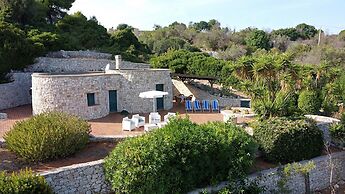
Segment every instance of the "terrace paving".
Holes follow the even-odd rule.
[[[144,133],[143,127],[130,132],[128,131],[122,131],[122,119],[124,116],[119,113],[112,113],[105,117],[89,121],[92,130],[91,134],[99,136],[129,136],[138,135]],[[3,110],[0,111],[8,114],[8,119],[0,122],[0,138],[3,138],[4,134],[11,129],[12,126],[18,121],[27,119],[32,117],[32,109],[31,105],[26,105],[17,107]],[[174,112],[178,113],[183,117],[189,116],[192,121],[199,124],[208,122],[209,121],[223,121],[223,116],[219,113],[208,113],[204,112],[198,113],[191,113],[185,114],[184,104],[174,104],[174,108],[168,111],[158,111],[162,117],[169,112]],[[149,113],[144,114],[139,114],[146,117],[147,122]],[[128,116],[131,118],[131,115]]]

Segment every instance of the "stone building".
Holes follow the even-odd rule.
[[[34,73],[32,76],[32,100],[33,114],[38,114],[47,111],[61,111],[80,116],[85,119],[92,119],[104,117],[111,112],[118,112],[125,110],[131,113],[146,113],[152,111],[153,103],[152,99],[143,99],[139,97],[139,93],[151,90],[162,89],[170,94],[157,101],[157,107],[161,109],[172,109],[172,83],[169,70],[153,69],[137,69],[135,70],[112,70],[108,72],[99,72],[77,73],[76,74],[66,73],[55,74],[49,73]]]
[[[168,92],[169,94],[160,99],[157,99],[157,108],[167,110],[172,108],[173,93],[173,86],[169,70],[165,69],[151,69],[149,64],[135,63],[121,60],[120,56],[117,56],[116,60],[111,60],[111,55],[107,54],[85,51],[62,51],[50,54],[45,57],[38,58],[36,63],[25,70],[22,74],[28,75],[24,81],[28,87],[17,88],[17,92],[23,94],[20,99],[12,99],[13,105],[17,105],[25,104],[18,100],[25,97],[25,102],[32,101],[33,114],[37,114],[50,111],[60,111],[79,116],[87,120],[92,119],[100,118],[105,116],[112,112],[119,112],[125,110],[131,113],[143,113],[152,112],[153,100],[140,98],[139,94],[146,91],[157,90]],[[11,84],[11,88],[16,88],[15,86],[22,83],[15,82]],[[105,71],[106,66],[110,67]],[[13,106],[9,105],[7,108]]]

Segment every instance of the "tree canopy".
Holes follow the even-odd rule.
[[[80,12],[77,12],[71,15],[66,15],[64,18],[57,22],[56,26],[57,30],[64,40],[64,44],[63,48],[69,50],[95,49],[105,47],[108,43],[109,39],[109,35],[104,27],[100,25],[95,17],[88,19]]]
[[[256,29],[251,32],[245,40],[246,41],[246,45],[254,49],[252,50],[260,49],[264,49],[269,50],[270,46],[269,39],[269,37],[266,32],[262,30],[258,30]]]
[[[32,46],[32,42],[26,38],[24,31],[16,27],[12,24],[3,22],[0,22],[0,45],[4,45],[0,49],[0,83],[4,82],[8,80],[7,73],[12,70],[20,69],[33,62],[33,57],[37,51],[36,51],[34,46]]]

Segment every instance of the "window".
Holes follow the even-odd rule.
[[[87,100],[88,106],[92,106],[96,105],[95,97],[95,93],[87,93]]]

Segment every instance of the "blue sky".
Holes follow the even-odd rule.
[[[300,23],[307,23],[313,25],[318,28],[321,28],[328,33],[333,34],[345,29],[345,0],[171,0],[167,1],[159,0],[129,0],[125,1],[115,0],[76,0],[69,13],[80,11],[88,17],[95,16],[101,24],[108,28],[115,27],[121,23],[126,23],[142,30],[152,30],[154,24],[165,26],[175,21],[183,22],[187,24],[191,21],[207,21],[211,19],[216,19],[221,22],[222,26],[238,30],[251,26],[266,30],[276,29],[286,27],[292,27]]]

